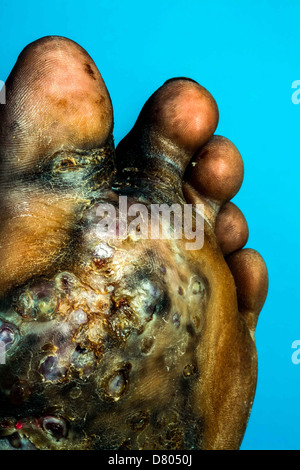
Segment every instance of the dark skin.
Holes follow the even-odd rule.
[[[140,176],[161,180],[160,164],[154,159],[148,165],[145,154],[162,155],[173,162],[179,170],[180,185],[174,183],[174,187],[191,204],[204,203],[207,222],[203,250],[193,254],[193,260],[201,259],[205,261],[206,273],[211,285],[212,301],[208,309],[206,327],[198,352],[198,364],[201,376],[194,393],[194,409],[203,419],[202,449],[238,449],[244,434],[256,387],[257,370],[254,334],[258,317],[266,298],[268,286],[267,268],[260,254],[249,248],[243,250],[248,238],[248,227],[244,214],[230,201],[242,185],[244,169],[242,159],[238,150],[228,139],[214,134],[218,123],[218,107],[209,92],[192,80],[179,78],[166,82],[146,103],[132,131],[124,138],[116,149],[117,175],[129,164],[138,166],[142,160]],[[62,37],[45,37],[27,46],[20,56],[7,81],[7,104],[0,107],[0,191],[1,195],[0,270],[0,292],[2,296],[16,287],[37,276],[52,275],[64,260],[72,245],[73,228],[79,221],[86,204],[86,195],[80,186],[65,191],[41,176],[45,162],[52,161],[61,152],[76,155],[110,146],[113,124],[112,104],[102,77],[90,56],[76,43]]]

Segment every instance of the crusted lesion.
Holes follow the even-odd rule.
[[[18,442],[17,434],[25,446],[25,441],[42,448],[115,448],[183,449],[197,447],[201,441],[193,413],[187,414],[187,409],[191,409],[194,386],[200,374],[194,357],[205,321],[205,312],[210,294],[207,279],[190,259],[191,255],[181,250],[180,241],[139,241],[130,239],[98,241],[90,223],[85,225],[81,235],[82,250],[77,251],[72,271],[60,271],[54,277],[32,280],[12,291],[10,304],[6,299],[6,308],[0,316],[3,321],[10,321],[18,331],[20,339],[9,359],[8,367],[13,378],[9,384],[0,376],[1,398],[12,406],[12,388],[17,381],[26,383],[28,393],[22,394],[20,421],[23,428],[18,430],[13,426],[10,442]],[[46,429],[41,420],[44,415],[52,416],[52,425]],[[56,411],[50,413],[48,403],[56,403]],[[36,397],[43,397],[43,401],[35,408]],[[116,435],[116,414],[121,425]],[[66,426],[59,427],[59,419],[66,419]],[[176,255],[181,251],[183,257],[179,265]],[[171,411],[166,412],[172,402]]]

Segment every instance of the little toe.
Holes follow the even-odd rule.
[[[259,314],[264,304],[267,295],[268,287],[268,272],[264,260],[258,252],[252,249],[243,249],[235,252],[228,256],[226,260],[234,278],[237,290],[237,294],[239,310],[244,317],[250,331],[254,336],[254,333]]]

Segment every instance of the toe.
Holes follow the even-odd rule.
[[[13,172],[17,167],[30,166],[46,155],[60,149],[81,149],[101,147],[108,138],[112,130],[112,108],[109,96],[102,78],[90,56],[77,43],[62,37],[49,36],[36,41],[25,48],[20,55],[6,83],[7,98],[6,105],[1,107],[0,133],[2,174],[4,173],[3,165],[6,164],[6,170]]]
[[[69,251],[69,244],[85,204],[89,201],[91,187],[97,179],[103,181],[103,161],[111,161],[113,152],[111,151],[113,118],[111,101],[103,80],[90,56],[76,43],[65,38],[52,36],[43,38],[27,46],[20,55],[6,83],[7,100],[6,105],[0,107],[0,197],[1,221],[0,244],[0,292],[18,283],[25,282],[29,277],[55,269],[56,265]]]
[[[243,214],[237,206],[231,202],[227,202],[220,210],[216,219],[215,230],[216,236],[223,254],[227,255],[244,247],[247,242],[249,234],[247,222]]]
[[[264,261],[260,254],[256,251],[251,249],[243,249],[231,254],[226,259],[235,280],[237,291],[239,310],[244,317],[249,328],[253,335],[255,329],[259,314],[264,304],[267,295],[268,287],[268,275],[266,266]]]
[[[243,162],[240,154],[236,147],[228,139],[216,135],[211,138],[209,142],[199,150],[193,158],[188,167],[184,179],[197,190],[199,194],[211,200],[219,206],[228,201],[238,192],[243,180],[244,171]]]
[[[166,166],[171,164],[171,172],[176,172],[182,177],[186,167],[194,153],[210,139],[218,125],[218,109],[215,101],[209,92],[193,80],[182,78],[170,79],[151,96],[144,106],[132,130],[120,143],[117,149],[117,164],[120,175],[125,172],[128,176],[128,168],[134,167],[144,174],[159,177]]]
[[[183,152],[190,156],[204,144],[208,141],[213,134],[218,124],[218,110],[215,101],[209,92],[195,81],[182,78],[170,79],[148,100],[141,113],[137,124],[143,128],[150,127],[151,140],[154,146],[162,150],[165,140],[182,154]]]

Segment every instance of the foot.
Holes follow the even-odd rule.
[[[0,265],[1,322],[0,339],[6,348],[5,364],[0,365],[0,380],[2,408],[0,430],[2,448],[77,449],[98,448],[117,449],[237,449],[241,444],[255,393],[257,369],[254,336],[257,319],[266,297],[268,281],[266,267],[260,255],[252,249],[243,249],[249,235],[245,217],[230,200],[240,188],[243,177],[243,164],[239,152],[227,138],[214,135],[218,122],[218,107],[209,92],[192,80],[180,78],[167,81],[145,104],[133,129],[114,150],[112,137],[113,115],[111,101],[103,80],[90,56],[76,43],[61,37],[46,37],[31,44],[22,52],[6,84],[7,104],[0,107],[1,208]],[[99,237],[99,207],[113,207],[119,217],[121,195],[128,205],[150,210],[153,204],[175,204],[182,209],[187,204],[194,206],[193,225],[202,218],[198,208],[204,208],[204,240],[200,247],[193,246],[186,235],[180,238],[156,239],[127,232],[120,237],[121,223],[118,217],[117,237]],[[140,218],[139,231],[151,227],[151,221]],[[162,229],[168,229],[163,219]]]

